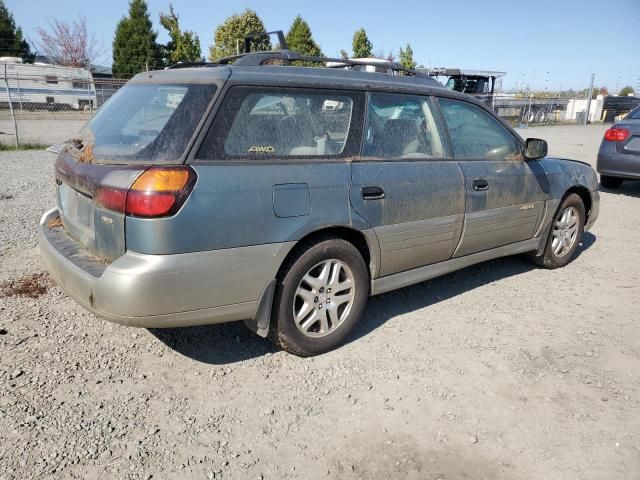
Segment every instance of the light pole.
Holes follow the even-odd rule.
[[[586,126],[589,122],[589,117],[592,97],[593,87],[594,83],[595,75],[596,74],[592,73],[589,88],[587,94],[587,98],[586,113],[584,121],[584,125]]]

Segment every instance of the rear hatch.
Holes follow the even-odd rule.
[[[58,205],[63,225],[69,235],[90,251],[106,260],[112,260],[124,254],[126,247],[125,236],[126,218],[128,214],[149,217],[159,216],[159,211],[146,211],[149,201],[137,202],[132,213],[126,208],[131,189],[144,172],[162,167],[165,173],[171,171],[171,165],[183,165],[186,151],[217,88],[212,84],[158,83],[131,83],[119,90],[97,113],[76,138],[67,142],[58,157],[55,168]],[[187,172],[184,183],[192,185],[191,174]],[[176,213],[171,205],[164,211],[164,215]]]

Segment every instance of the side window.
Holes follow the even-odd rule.
[[[431,102],[429,98],[420,96],[399,94],[371,93],[369,101],[363,148],[363,155],[367,157],[391,159],[432,158],[443,158],[447,156],[441,133],[442,129],[439,125],[431,107]]]
[[[271,158],[316,156],[327,157],[338,157],[345,151],[354,107],[354,99],[349,93],[306,89],[289,89],[246,87],[233,87],[226,96],[206,137],[197,155],[198,159],[209,160],[231,158],[254,158],[258,160]]]
[[[462,101],[440,98],[438,99],[449,133],[455,157],[459,159],[502,160],[521,160],[520,146],[516,139],[507,129],[488,113],[476,105]]]

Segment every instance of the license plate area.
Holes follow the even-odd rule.
[[[92,198],[81,193],[75,190],[63,182],[58,188],[58,195],[60,210],[62,214],[62,220],[70,235],[84,245],[88,246],[93,244],[94,234],[94,206]]]

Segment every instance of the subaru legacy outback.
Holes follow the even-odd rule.
[[[411,285],[482,261],[525,252],[540,266],[553,269],[567,264],[577,251],[584,230],[594,224],[600,207],[596,173],[585,163],[548,157],[544,140],[524,140],[480,101],[446,88],[428,76],[396,66],[393,74],[357,70],[365,61],[338,60],[344,68],[291,67],[290,60],[309,60],[287,50],[246,54],[212,63],[138,74],[98,111],[78,136],[64,145],[56,160],[57,206],[44,215],[38,228],[43,262],[62,288],[86,309],[107,320],[136,327],[176,327],[242,320],[258,334],[299,355],[315,355],[339,346],[363,315],[368,297]]]

